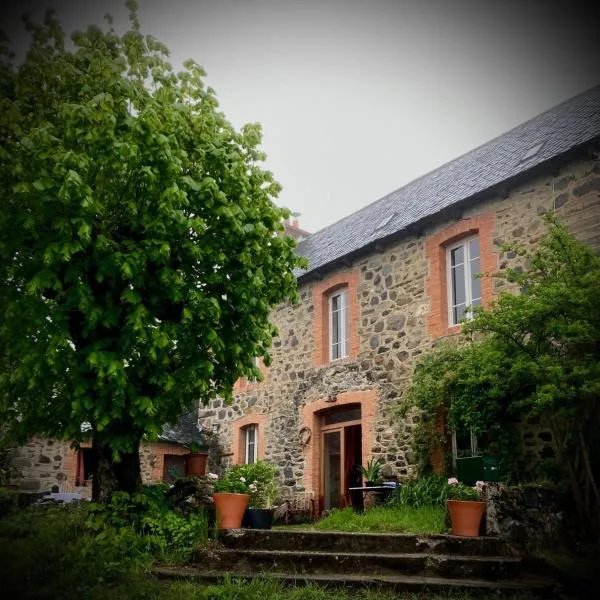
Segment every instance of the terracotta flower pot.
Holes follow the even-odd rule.
[[[238,529],[241,527],[242,519],[250,498],[249,494],[227,493],[214,493],[213,496],[216,514],[217,528],[222,529]]]
[[[486,502],[480,501],[472,501],[448,500],[447,503],[452,525],[452,534],[458,536],[475,537],[479,536],[480,525],[486,506]]]
[[[206,453],[191,453],[185,456],[185,472],[186,476],[198,476],[200,477],[204,475],[206,471],[207,455]]]

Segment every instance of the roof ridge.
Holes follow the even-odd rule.
[[[307,241],[317,235],[370,208],[388,198],[392,195],[405,188],[435,174],[435,173],[467,156],[475,153],[485,147],[534,121],[535,121],[548,114],[557,110],[565,105],[574,103],[577,100],[595,90],[600,90],[600,84],[598,84],[542,112],[537,114],[502,133],[489,139],[481,144],[454,158],[441,164],[433,169],[422,174],[389,192],[366,205],[352,212],[309,235],[306,239],[298,243],[298,248]]]

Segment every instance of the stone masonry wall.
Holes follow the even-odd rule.
[[[41,492],[50,491],[55,484],[61,487],[65,485],[74,491],[81,493],[85,497],[91,497],[91,487],[81,486],[76,486],[77,457],[76,452],[70,448],[70,443],[50,439],[34,438],[22,447],[14,448],[9,451],[9,462],[11,469],[11,482],[17,485],[22,491]],[[177,444],[157,443],[151,443],[140,446],[140,457],[143,483],[153,483],[162,481],[165,454],[181,455],[190,453],[188,449]]]
[[[209,469],[217,470],[231,461],[234,420],[246,415],[259,414],[267,416],[260,435],[264,436],[265,458],[279,467],[285,493],[303,489],[308,485],[304,478],[307,455],[301,436],[303,406],[328,397],[334,407],[336,396],[342,392],[376,390],[376,399],[371,456],[384,458],[386,474],[402,478],[410,475],[414,461],[410,448],[412,421],[400,422],[393,412],[399,397],[408,386],[418,356],[432,347],[436,340],[427,327],[431,301],[428,289],[431,268],[426,249],[428,239],[465,220],[483,216],[492,224],[492,238],[481,242],[493,244],[495,268],[519,267],[521,259],[513,253],[501,253],[502,243],[515,241],[531,248],[545,231],[543,214],[555,209],[580,239],[600,249],[599,161],[587,157],[564,167],[557,173],[539,176],[509,191],[466,209],[451,222],[446,221],[409,237],[333,272],[328,277],[335,278],[340,271],[357,272],[358,333],[358,354],[354,357],[314,367],[313,360],[315,345],[321,343],[314,335],[315,308],[312,291],[315,284],[326,290],[326,281],[306,282],[299,286],[300,304],[279,306],[272,315],[280,333],[272,348],[273,363],[261,382],[245,382],[238,387],[233,404],[227,407],[220,399],[199,411],[203,423],[210,431],[214,422],[219,424],[218,440],[222,450],[211,454]],[[547,455],[550,442],[547,431],[541,429],[523,440],[533,456]],[[493,295],[508,284],[494,279]],[[447,318],[441,310],[440,319]]]

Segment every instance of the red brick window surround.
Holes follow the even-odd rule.
[[[358,356],[359,344],[357,329],[359,314],[357,291],[359,276],[358,270],[349,270],[334,274],[313,286],[312,297],[314,308],[314,317],[313,326],[314,338],[313,365],[317,367],[327,364],[331,361],[331,342],[330,338],[331,308],[331,298],[342,290],[346,291],[345,296],[347,316],[347,329],[345,337],[347,341],[344,346],[346,353],[342,358],[350,358]]]
[[[254,441],[255,447],[255,452],[254,457],[257,461],[263,459],[265,454],[265,433],[266,415],[262,414],[250,414],[240,417],[232,422],[232,464],[244,464],[246,461],[246,430],[251,426],[255,426],[255,437]]]
[[[480,273],[489,273],[497,270],[498,258],[493,245],[493,233],[495,221],[494,212],[488,211],[474,217],[462,220],[429,237],[426,243],[426,251],[429,262],[429,276],[427,280],[427,291],[431,304],[428,320],[428,330],[431,336],[435,338],[445,335],[460,331],[460,325],[452,325],[449,319],[448,294],[448,248],[464,239],[476,236],[479,241]],[[493,297],[492,280],[485,276],[481,281],[481,302],[483,306],[487,306]]]

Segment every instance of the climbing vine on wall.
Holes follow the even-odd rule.
[[[412,386],[402,399],[401,413],[415,406],[422,413],[415,437],[415,448],[421,458],[421,467],[425,469],[431,447],[445,442],[445,433],[455,427],[462,426],[487,436],[489,450],[500,455],[504,471],[517,478],[524,476],[523,462],[515,442],[515,428],[522,418],[535,415],[544,419],[552,433],[556,462],[564,481],[568,482],[580,518],[595,535],[600,535],[600,494],[597,474],[600,469],[600,259],[588,248],[579,243],[554,217],[549,217],[547,233],[533,252],[512,248],[521,255],[527,270],[511,269],[492,275],[508,281],[517,293],[502,293],[488,309],[478,309],[473,320],[463,323],[463,334],[460,339],[446,342],[422,358],[415,371]],[[441,413],[445,416],[445,431],[440,434],[437,427]]]

